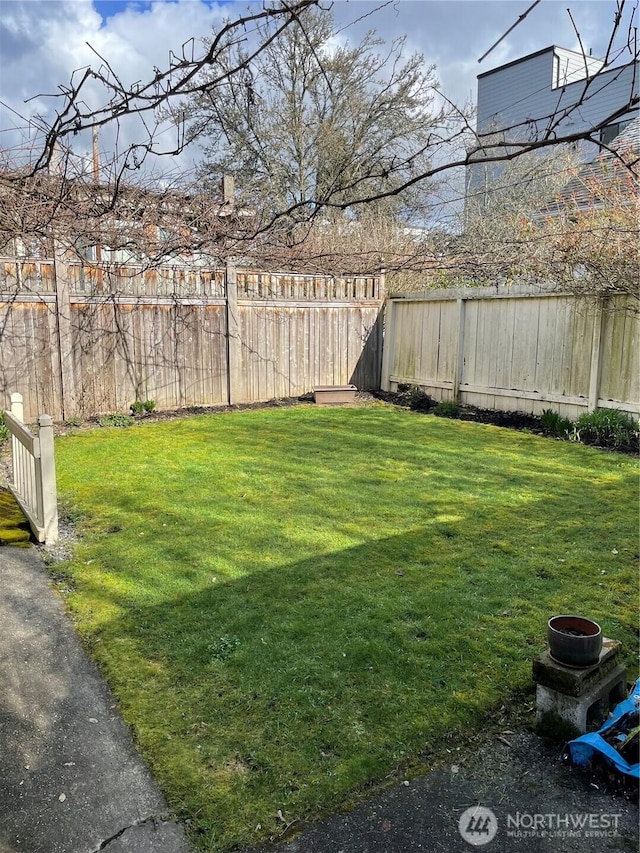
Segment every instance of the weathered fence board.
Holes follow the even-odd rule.
[[[134,400],[154,400],[158,409],[259,401],[308,393],[317,385],[354,383],[361,388],[378,388],[380,379],[382,280],[378,277],[339,279],[317,276],[236,271],[231,264],[224,271],[195,266],[152,269],[104,264],[100,269],[68,262],[58,253],[56,261],[0,259],[0,395],[7,396],[13,388],[20,387],[25,397],[25,418],[32,421],[38,411],[48,411],[57,419],[127,410]]]
[[[389,389],[400,383],[418,384],[436,399],[455,399],[466,404],[502,410],[517,410],[538,414],[551,407],[574,419],[582,412],[597,407],[616,407],[638,415],[640,410],[640,319],[632,299],[619,294],[599,300],[581,299],[546,288],[513,287],[434,291],[394,298],[388,301],[383,360],[382,388]]]

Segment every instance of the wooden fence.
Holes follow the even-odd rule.
[[[44,414],[38,416],[38,434],[34,435],[23,423],[23,397],[18,393],[12,393],[11,398],[11,409],[5,412],[5,423],[11,435],[11,475],[9,488],[23,511],[38,541],[52,544],[58,541],[58,517],[54,451],[53,421],[50,415]]]
[[[237,270],[230,263],[224,271],[176,265],[153,269],[131,266],[84,266],[58,257],[49,260],[0,258],[0,399],[19,387],[25,398],[25,417],[28,423],[40,411],[50,412],[56,420],[126,410],[134,400],[154,400],[158,409],[263,401],[305,394],[315,386],[352,383],[362,390],[380,387],[382,277],[337,278]]]
[[[640,318],[630,296],[617,295],[599,299],[582,299],[541,287],[514,286],[510,287],[431,291],[387,300],[381,387],[390,391],[402,383],[418,385],[437,400],[453,400],[482,408],[538,414],[549,407],[574,420],[582,412],[599,408],[617,408],[636,415],[640,412]]]

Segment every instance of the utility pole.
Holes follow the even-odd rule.
[[[100,182],[100,168],[99,157],[98,134],[98,129],[95,125],[92,129],[93,170],[93,178],[96,185],[96,193],[99,192]],[[100,263],[102,260],[101,246],[99,242],[96,242],[95,249],[95,257],[96,263]]]

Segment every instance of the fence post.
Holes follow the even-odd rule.
[[[23,396],[19,393],[15,392],[11,394],[10,402],[11,400],[11,406],[10,410],[13,415],[22,423],[24,422],[24,417]]]
[[[41,517],[45,540],[47,544],[58,542],[58,515],[54,447],[53,420],[48,414],[38,416],[40,452],[40,459],[35,462],[40,468],[38,479],[39,487],[39,509],[42,513]]]
[[[62,418],[66,419],[76,414],[76,405],[72,345],[71,308],[69,280],[69,268],[64,255],[64,250],[58,241],[54,239],[54,272],[56,299],[56,319],[57,329]]]
[[[378,279],[378,286],[376,290],[375,286],[372,295],[373,298],[381,299],[385,299],[386,285],[386,270],[382,269],[379,274]]]
[[[237,289],[237,277],[235,264],[231,261],[227,261],[225,278],[226,288],[227,351],[228,391],[228,401],[230,406],[239,401],[241,357],[238,312]]]
[[[456,355],[454,367],[453,386],[453,394],[452,401],[458,403],[460,398],[460,388],[462,380],[464,364],[464,339],[465,317],[465,310],[466,300],[461,298],[457,300],[457,316],[458,322],[457,326]]]
[[[24,462],[22,451],[22,446],[15,435],[12,434],[11,439],[12,466],[13,472],[13,482],[16,483],[16,476],[23,476]],[[11,413],[20,423],[24,423],[24,413],[23,396],[19,393],[15,392],[11,394],[11,405],[10,409]]]
[[[392,298],[387,297],[385,301],[384,310],[384,326],[382,356],[381,379],[381,390],[389,392],[391,388],[390,376],[394,361],[395,333],[395,306]]]
[[[603,298],[598,298],[596,303],[593,330],[589,386],[589,392],[588,411],[591,412],[597,410],[599,395],[601,349],[602,351],[604,314]]]

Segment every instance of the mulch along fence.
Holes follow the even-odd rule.
[[[133,401],[154,400],[158,409],[256,402],[301,395],[315,386],[352,383],[361,389],[379,389],[382,345],[381,313],[384,283],[381,277],[338,278],[238,270],[230,263],[222,270],[179,265],[152,269],[119,265],[84,265],[60,259],[0,259],[0,398],[5,409],[13,391],[23,394],[26,423],[45,411],[57,420],[127,410]]]

